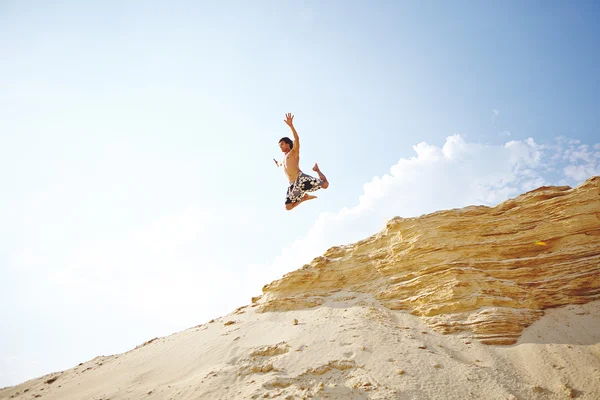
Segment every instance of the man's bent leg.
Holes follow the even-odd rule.
[[[307,194],[304,194],[304,195],[300,201],[298,202],[287,203],[285,206],[286,206],[286,210],[291,210],[296,207],[303,202],[309,200],[317,198],[316,196]]]
[[[329,184],[328,180],[327,179],[324,174],[323,174],[319,168],[317,163],[314,164],[313,170],[318,174],[320,179],[324,182],[321,186],[321,188],[326,189],[328,188]]]

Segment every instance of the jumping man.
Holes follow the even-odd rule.
[[[273,159],[278,167],[282,165],[290,183],[287,192],[285,204],[286,210],[290,210],[294,208],[304,201],[316,198],[316,196],[307,194],[320,189],[328,189],[329,183],[320,170],[316,162],[313,169],[319,175],[319,179],[302,172],[299,167],[299,157],[300,145],[298,135],[293,125],[293,120],[294,116],[288,113],[284,121],[291,129],[294,137],[294,141],[284,136],[279,142],[279,146],[281,150],[285,155],[282,164]]]

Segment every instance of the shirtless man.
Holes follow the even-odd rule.
[[[330,184],[320,170],[316,162],[313,169],[319,175],[319,179],[306,174],[301,171],[299,167],[299,158],[300,144],[298,135],[293,125],[293,116],[289,112],[284,120],[291,129],[294,137],[294,142],[287,137],[283,137],[279,142],[279,146],[281,150],[285,155],[282,164],[274,159],[275,163],[278,167],[282,165],[290,183],[287,191],[285,204],[286,210],[290,210],[294,208],[304,201],[316,198],[316,196],[306,193],[322,189],[326,189]]]

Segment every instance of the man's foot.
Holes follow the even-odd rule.
[[[315,163],[313,169],[313,171],[317,172],[319,176],[319,178],[323,181],[323,185],[322,183],[321,188],[326,189],[329,185],[329,183],[327,179],[321,171],[317,163]]]
[[[299,202],[291,203],[286,204],[286,210],[291,210],[299,205],[305,201],[317,198],[317,196],[307,194],[306,192]]]
[[[314,195],[310,195],[306,193],[303,197],[302,200],[302,202],[305,201],[317,198],[318,197]]]

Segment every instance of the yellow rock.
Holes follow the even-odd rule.
[[[522,330],[543,315],[545,309],[571,304],[581,304],[600,298],[600,175],[589,179],[578,187],[541,187],[493,207],[477,206],[440,211],[414,218],[392,218],[381,232],[353,244],[332,248],[309,264],[264,287],[262,297],[256,300],[261,312],[290,310],[314,307],[323,303],[325,297],[341,289],[371,294],[391,310],[407,310],[423,319],[432,329],[444,333],[468,332],[485,344],[514,344],[518,339]]]

